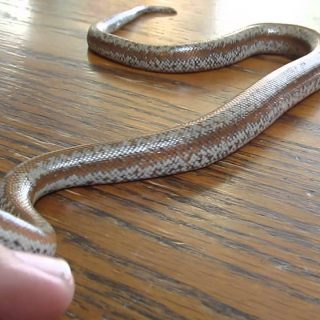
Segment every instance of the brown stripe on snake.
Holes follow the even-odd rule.
[[[0,226],[0,241],[11,248],[50,254],[54,254],[56,244],[53,228],[44,220],[34,208],[34,203],[41,197],[50,192],[69,187],[130,181],[168,175],[198,169],[220,160],[238,149],[259,134],[290,108],[320,88],[320,63],[319,34],[315,31],[301,26],[277,24],[261,24],[250,26],[227,36],[208,41],[174,46],[156,46],[136,43],[111,33],[143,14],[152,12],[175,13],[172,8],[140,6],[132,9],[92,25],[88,32],[88,43],[90,49],[102,56],[129,66],[151,71],[166,72],[193,72],[217,68],[232,64],[255,54],[268,53],[302,57],[269,74],[228,103],[216,110],[196,120],[167,131],[115,143],[103,143],[75,147],[40,155],[21,164],[6,175],[0,186]]]

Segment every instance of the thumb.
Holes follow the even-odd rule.
[[[0,245],[0,320],[41,320],[45,319],[50,320],[55,320],[62,315],[72,300],[74,292],[74,280],[69,266],[64,260],[8,250]]]

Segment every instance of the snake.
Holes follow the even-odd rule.
[[[272,23],[261,23],[245,27],[235,32],[205,41],[174,45],[158,45],[139,43],[114,34],[120,28],[142,15],[151,13],[172,14],[177,13],[173,8],[157,6],[138,6],[93,24],[89,28],[87,35],[88,48],[95,54],[126,66],[152,72],[175,73],[189,73],[215,69],[231,65],[254,55],[265,54],[283,55],[291,58],[290,62],[270,73],[228,102],[213,111],[194,120],[160,132],[113,142],[104,142],[67,148],[42,154],[21,163],[4,176],[0,185],[0,243],[8,248],[54,256],[56,248],[56,238],[54,229],[40,214],[35,208],[36,201],[47,194],[61,189],[101,184],[109,184],[147,179],[175,174],[203,168],[224,158],[239,149],[262,132],[285,112],[320,88],[320,36],[318,32],[303,26]]]

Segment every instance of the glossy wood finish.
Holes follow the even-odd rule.
[[[320,171],[320,92],[294,108],[263,134],[238,152],[209,168],[177,176],[141,182],[62,191],[40,200],[37,207],[56,228],[58,235],[58,253],[71,263],[77,282],[76,297],[64,319],[284,319],[318,319],[320,312],[320,198],[319,193]],[[35,155],[62,147],[105,140],[111,141],[161,130],[192,119],[224,103],[263,76],[288,61],[284,58],[259,56],[222,70],[186,75],[162,75],[134,70],[109,62],[87,51],[86,32],[89,24],[99,19],[141,3],[137,1],[48,1],[26,1],[0,0],[1,77],[0,130],[0,172],[1,176],[20,162]],[[267,21],[297,23],[320,29],[319,1],[270,1],[264,4],[257,1],[197,1],[186,0],[173,3],[180,15],[173,17],[143,18],[119,33],[133,39],[153,43],[173,43],[207,38],[217,33],[221,34],[251,23]],[[169,1],[159,0],[156,4],[169,5]]]

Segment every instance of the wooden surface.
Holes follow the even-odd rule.
[[[72,266],[77,283],[76,296],[64,319],[153,319],[195,320],[199,319],[266,320],[320,319],[320,198],[319,194],[320,172],[320,93],[316,93],[290,111],[265,132],[248,145],[226,159],[205,169],[177,176],[134,183],[59,191],[39,201],[37,207],[56,229],[58,236],[58,255],[66,258]],[[218,107],[273,70],[287,62],[287,58],[259,56],[222,70],[186,75],[163,75],[133,70],[102,59],[87,51],[86,32],[89,25],[97,20],[141,3],[137,1],[102,1],[0,0],[0,59],[1,69],[0,136],[0,176],[24,160],[50,150],[103,140],[112,141],[157,131],[194,118]],[[175,43],[209,38],[218,33],[222,34],[251,23],[268,21],[298,23],[320,30],[320,4],[318,0],[286,1],[177,0],[172,2],[180,14],[169,17],[144,17],[118,34],[150,43]],[[170,5],[170,1],[158,0],[156,4]],[[148,0],[143,3],[156,3]]]

